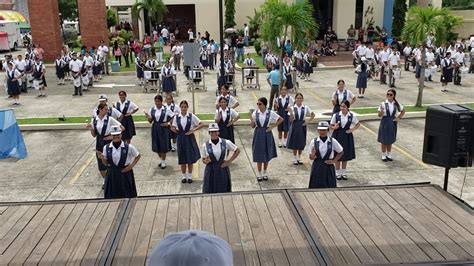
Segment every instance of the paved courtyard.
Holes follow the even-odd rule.
[[[29,155],[25,160],[16,161],[11,159],[0,161],[0,201],[22,201],[97,198],[103,197],[101,187],[102,181],[97,169],[94,153],[94,140],[88,130],[23,131]],[[385,163],[380,160],[380,150],[376,137],[379,121],[365,121],[355,135],[357,159],[349,164],[349,181],[338,181],[338,186],[373,185],[430,182],[443,185],[444,169],[423,164],[421,160],[424,126],[424,119],[402,119],[399,128],[399,135],[394,152],[395,162]],[[97,103],[97,95],[106,93],[111,101],[116,101],[118,90],[126,90],[129,94],[128,98],[138,104],[142,110],[150,108],[153,104],[154,93],[143,94],[133,75],[107,76],[81,98],[72,96],[72,85],[56,86],[53,68],[48,68],[49,97],[37,99],[34,90],[21,97],[23,105],[15,108],[17,117],[56,117],[60,115],[73,116],[89,115]],[[270,163],[268,182],[257,183],[251,152],[252,130],[247,126],[236,126],[236,142],[243,152],[231,166],[233,191],[240,191],[307,187],[309,180],[310,163],[306,152],[304,166],[293,166],[291,162],[291,151],[283,149],[278,151],[278,158]],[[167,170],[158,169],[158,155],[151,153],[150,130],[142,127],[133,141],[143,156],[134,171],[140,196],[185,193],[197,193],[201,192],[203,165],[197,162],[194,176],[196,183],[181,185],[176,153],[169,153]],[[300,81],[300,90],[305,96],[305,102],[319,114],[331,109],[330,96],[338,79],[345,79],[348,89],[356,92],[354,86],[356,78],[353,69],[331,70],[316,70],[310,82]],[[449,93],[440,92],[441,87],[439,82],[428,83],[424,96],[424,103],[458,103],[473,102],[474,77],[470,75],[461,86],[451,86]],[[449,191],[472,205],[474,201],[473,169],[451,169]],[[206,77],[208,88],[207,92],[199,91],[195,94],[197,113],[214,113],[216,74],[211,71]],[[397,83],[397,99],[404,105],[415,104],[417,85],[412,72],[402,72],[402,77]],[[237,95],[241,104],[237,111],[244,112],[254,108],[256,98],[269,95],[269,87],[261,75],[261,90],[242,91],[239,86]],[[387,87],[370,80],[365,98],[357,100],[353,107],[374,107],[384,100]],[[191,102],[191,93],[186,91],[184,75],[179,74],[178,79],[180,93],[176,100],[186,99]],[[3,89],[0,93],[0,108],[12,108]],[[200,144],[209,136],[205,129],[196,135]],[[314,124],[310,131],[308,141],[316,136]],[[433,80],[439,80],[439,73]]]

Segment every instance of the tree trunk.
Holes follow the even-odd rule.
[[[421,107],[422,105],[423,92],[425,79],[425,71],[426,65],[425,67],[426,57],[426,48],[424,44],[423,46],[421,58],[420,75],[419,81],[418,92],[416,103],[415,107]]]
[[[151,15],[152,14],[148,13],[149,25],[149,29],[150,31],[149,36],[152,36],[153,30]]]
[[[288,26],[285,26],[283,42],[284,43],[280,43],[281,47],[281,54],[279,60],[279,76],[280,84],[279,88],[281,89],[283,86],[283,56],[284,58],[285,49],[284,45],[286,42],[287,35],[288,31]]]

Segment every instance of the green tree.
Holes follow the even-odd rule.
[[[421,70],[419,82],[418,94],[416,102],[416,106],[421,107],[422,105],[422,100],[424,85],[424,70],[426,67],[426,56],[425,52],[426,48],[426,41],[428,34],[432,34],[434,36],[436,45],[437,44],[445,43],[448,39],[449,33],[448,28],[452,29],[456,26],[462,24],[462,19],[451,14],[449,10],[450,9],[430,7],[425,8],[414,6],[408,10],[407,20],[403,29],[402,36],[403,39],[408,41],[414,45],[422,45]]]
[[[259,36],[259,28],[262,23],[262,12],[259,10],[258,12],[255,8],[254,11],[254,15],[253,17],[247,16],[249,29],[250,38],[253,39],[257,39]]]
[[[262,7],[263,22],[261,28],[261,33],[263,40],[267,41],[270,47],[274,51],[278,51],[280,49],[279,65],[283,66],[284,49],[284,45],[288,39],[291,40],[293,47],[299,50],[307,48],[307,41],[313,39],[318,35],[319,27],[315,21],[313,15],[313,5],[306,1],[289,4],[283,0],[267,0]],[[282,84],[283,75],[283,71],[280,71],[280,84]],[[283,38],[280,43],[280,45],[277,44],[277,38]]]
[[[148,21],[150,28],[150,30],[153,29],[153,23],[159,23],[163,21],[164,16],[168,11],[168,10],[166,6],[163,2],[162,0],[136,0],[136,2],[132,7],[132,14],[135,16],[140,17],[140,15],[141,11],[146,10],[148,13]]]
[[[58,3],[59,11],[61,15],[62,20],[77,21],[78,19],[77,0],[59,0]]]
[[[235,20],[235,0],[225,0],[225,21],[224,26],[227,30],[227,28],[232,28],[236,25]]]
[[[393,9],[393,26],[392,33],[395,37],[399,38],[401,35],[405,22],[405,18],[407,10],[406,0],[395,0],[394,6]]]
[[[106,12],[107,22],[107,27],[109,28],[114,26],[117,25],[117,15],[115,11],[109,8]]]

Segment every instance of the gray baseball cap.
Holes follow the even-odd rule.
[[[194,230],[188,230],[167,235],[155,246],[148,259],[147,265],[152,266],[156,265],[163,266],[233,266],[233,259],[232,250],[230,246],[226,241],[215,235],[204,231]]]

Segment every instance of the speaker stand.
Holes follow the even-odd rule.
[[[447,190],[448,185],[449,173],[450,169],[451,168],[447,167],[445,169],[444,182],[444,186],[443,188],[446,192]]]

